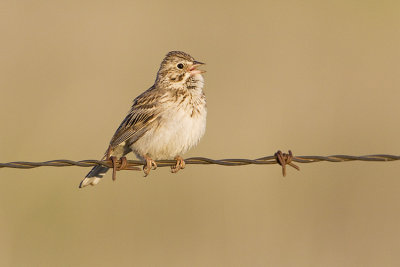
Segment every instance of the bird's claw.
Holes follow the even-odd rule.
[[[145,156],[146,163],[145,164],[143,167],[143,170],[145,175],[144,175],[145,177],[149,174],[151,170],[153,170],[157,169],[157,165],[156,162],[149,157],[147,156]]]
[[[180,169],[184,169],[186,165],[184,159],[182,157],[178,156],[174,159],[177,161],[176,164],[177,165],[171,166],[171,172],[173,173],[177,173]]]

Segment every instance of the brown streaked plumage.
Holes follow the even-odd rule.
[[[161,64],[154,85],[135,99],[129,112],[118,128],[111,140],[107,151],[103,159],[111,157],[121,158],[132,151],[137,157],[145,162],[143,169],[146,177],[157,165],[153,160],[164,159],[177,159],[177,164],[171,168],[172,173],[184,168],[185,164],[181,155],[196,144],[204,134],[206,125],[206,99],[202,90],[204,83],[202,73],[205,72],[196,68],[204,63],[196,61],[189,54],[179,51],[172,51],[167,54]],[[95,166],[82,181],[79,186],[96,185],[109,168],[101,166]]]

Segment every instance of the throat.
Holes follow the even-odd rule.
[[[201,83],[191,83],[184,86],[180,88],[174,88],[173,90],[169,90],[168,94],[170,95],[169,99],[173,100],[178,110],[185,110],[188,115],[193,118],[199,115],[206,107],[205,96],[202,90],[203,84]]]
[[[186,86],[188,90],[193,91],[197,91],[201,92],[204,85],[204,79],[202,75],[200,74],[196,74],[196,75],[189,77],[186,83]]]

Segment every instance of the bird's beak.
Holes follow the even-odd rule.
[[[197,61],[192,62],[195,64],[193,65],[203,65],[206,64],[198,61]]]
[[[198,74],[200,74],[206,72],[205,70],[200,70],[196,68],[198,67],[205,64],[205,63],[200,62],[198,61],[194,61],[192,66],[189,71],[190,71],[190,72],[192,76]]]

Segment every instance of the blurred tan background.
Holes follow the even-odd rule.
[[[400,154],[399,102],[400,96],[400,3],[395,1],[266,1],[237,3],[229,1],[17,1],[1,0],[0,5],[0,80],[1,100],[0,162],[63,159],[100,159],[115,130],[128,111],[133,98],[152,85],[161,60],[169,50],[182,50],[207,63],[206,86],[209,114],[206,134],[199,145],[184,157],[203,156],[213,158],[254,158],[273,154],[277,150],[293,150],[296,155],[325,155],[340,154],[361,155],[379,153]],[[110,172],[99,185],[79,190],[77,186],[89,168],[0,169],[0,266],[398,266],[400,262],[400,162],[379,163],[352,162],[303,164],[300,173],[290,168],[286,178],[281,178],[281,170],[277,165],[234,167],[190,165],[183,171],[173,176],[167,168],[160,168],[145,179],[142,173],[125,171],[118,173],[118,180],[112,183]]]

